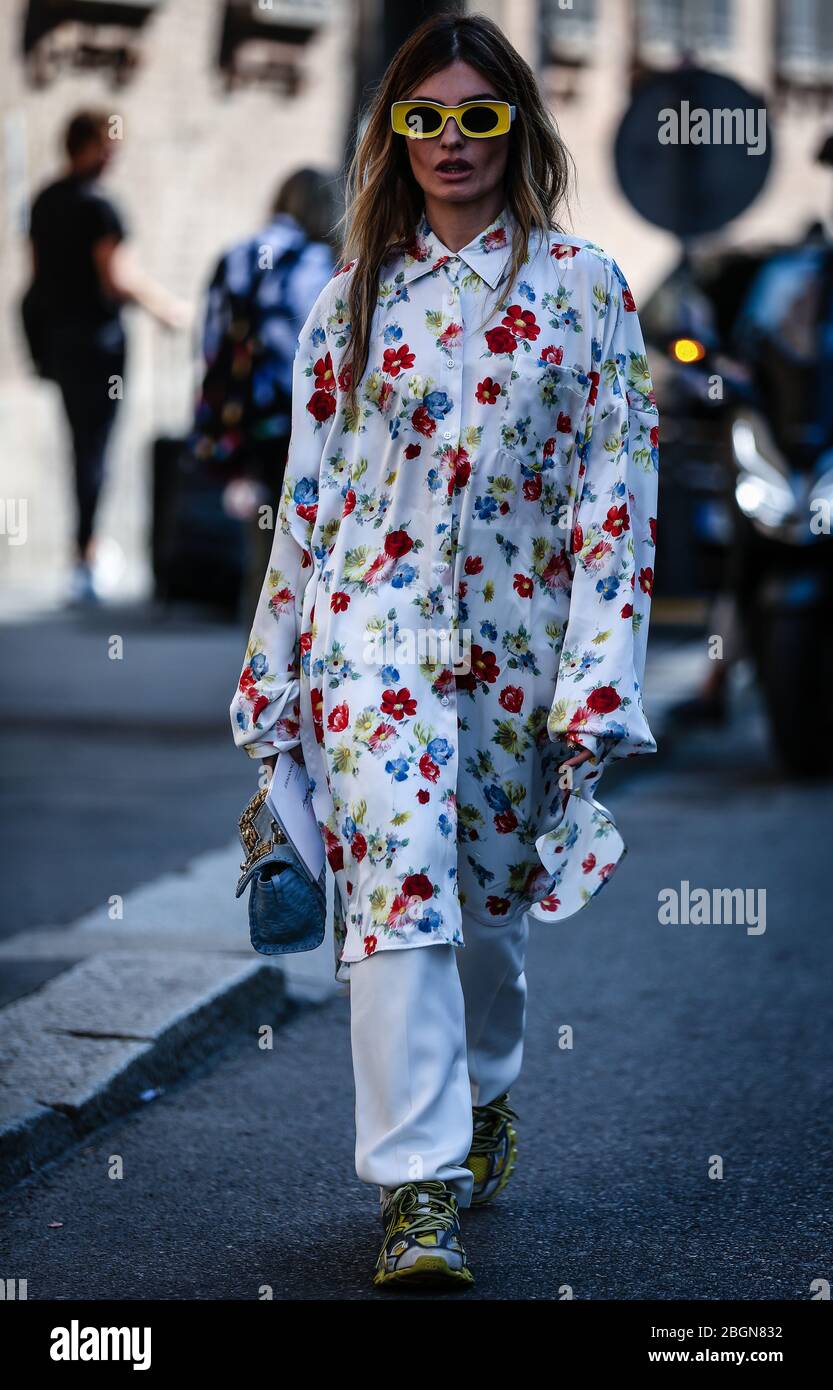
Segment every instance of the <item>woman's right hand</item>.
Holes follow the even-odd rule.
[[[289,751],[290,755],[299,765],[304,766],[304,758],[302,746],[298,745]],[[261,758],[262,763],[270,768],[270,772],[274,773],[277,758],[277,754]]]

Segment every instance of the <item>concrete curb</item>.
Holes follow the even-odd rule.
[[[144,1094],[176,1081],[221,1048],[233,1034],[279,1024],[291,1008],[282,971],[266,961],[215,953],[196,958],[192,952],[167,951],[163,953],[110,952],[89,957],[33,993],[5,1008],[0,1016],[0,1192],[10,1188],[108,1121],[142,1103]]]

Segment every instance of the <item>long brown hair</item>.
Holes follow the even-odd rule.
[[[385,259],[411,243],[424,205],[423,192],[412,173],[404,139],[391,129],[390,103],[405,96],[432,75],[459,59],[469,64],[490,80],[499,98],[516,104],[516,115],[510,130],[505,189],[507,202],[518,222],[509,274],[502,287],[512,287],[526,256],[532,228],[564,230],[555,218],[567,201],[574,163],[543,101],[534,73],[492,19],[482,15],[460,15],[452,12],[428,18],[400,47],[389,64],[371,104],[366,123],[349,166],[346,179],[343,251],[339,269],[348,269],[356,262],[348,284],[347,303],[352,335],[340,368],[350,367],[350,379],[346,394],[348,413],[357,411],[356,392],[369,358],[371,328],[380,272]]]

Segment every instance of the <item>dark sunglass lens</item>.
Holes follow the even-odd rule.
[[[475,134],[484,134],[494,129],[498,123],[498,117],[495,111],[486,107],[472,106],[466,110],[463,119],[464,129]]]
[[[409,129],[413,130],[418,134],[429,134],[438,130],[441,123],[441,114],[434,108],[421,105],[414,105],[405,109],[405,123]]]

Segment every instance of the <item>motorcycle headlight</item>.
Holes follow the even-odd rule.
[[[746,416],[740,416],[732,422],[732,446],[738,470],[735,492],[737,503],[743,513],[752,520],[770,527],[782,526],[795,515],[796,498],[786,477],[775,461],[780,459],[774,444],[760,425]]]

